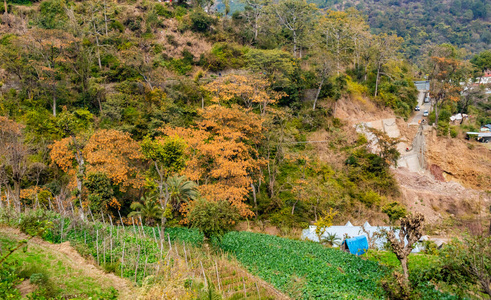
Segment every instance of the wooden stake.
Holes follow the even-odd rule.
[[[202,270],[203,276],[205,283],[206,288],[208,285],[207,280],[205,274],[205,272],[203,266],[202,261],[200,261],[201,268]]]
[[[258,297],[259,300],[261,299],[261,298],[259,290],[257,283],[256,281],[255,284],[257,289]]]
[[[188,268],[189,268],[188,263],[186,250],[184,241],[183,240],[184,255],[186,266]]]
[[[143,237],[146,237],[145,231],[144,230],[143,223],[140,215],[139,218],[142,232],[143,233]]]
[[[242,277],[244,292],[244,298],[247,298],[247,295],[246,290],[244,277]]]
[[[216,271],[217,279],[217,280],[219,291],[221,291],[221,286],[219,274],[217,261],[215,260]]]
[[[137,235],[135,225],[134,219],[132,216],[132,223],[135,235],[136,236]]]
[[[63,242],[63,238],[64,222],[64,217],[62,217],[61,227],[60,240],[61,244]]]
[[[96,231],[96,239],[97,255],[97,262],[99,265],[99,250],[98,235],[98,228]]]
[[[148,257],[147,255],[145,262],[144,270],[143,277],[144,278],[145,278],[147,267]]]
[[[122,254],[121,270],[121,278],[123,278],[123,274],[124,270],[123,268],[124,264],[124,260],[125,248],[125,242],[124,240]]]
[[[169,234],[167,234],[168,236],[169,249],[169,253],[170,252],[172,248]]]
[[[123,227],[124,230],[124,224],[119,210],[118,209],[118,213],[120,220],[121,224]]]
[[[113,233],[112,226],[111,224],[110,237],[110,259],[111,263],[113,262],[112,258],[113,246]]]
[[[163,242],[164,241],[160,240],[160,259],[164,258],[163,257]]]
[[[139,264],[140,252],[141,248],[140,250],[140,245],[138,245],[138,253],[136,262],[135,275],[135,282],[137,282],[137,272]]]
[[[155,234],[155,229],[156,228],[152,227],[153,231],[154,240],[157,245],[156,232]]]

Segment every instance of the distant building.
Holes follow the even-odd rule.
[[[322,237],[326,237],[330,234],[335,234],[338,239],[342,242],[347,238],[351,238],[361,236],[365,236],[370,242],[375,233],[380,233],[384,230],[386,231],[391,230],[391,226],[372,226],[367,222],[364,223],[363,226],[354,226],[349,220],[344,226],[334,226],[328,227]],[[317,226],[312,225],[307,229],[303,230],[302,235],[302,239],[306,240],[305,239],[317,242],[319,242],[318,238],[315,231]],[[383,237],[372,241],[376,248],[382,249],[387,240]],[[420,248],[416,247],[412,252],[420,252]],[[398,235],[399,230],[395,230],[396,236]],[[362,227],[364,228],[366,232],[364,232]]]

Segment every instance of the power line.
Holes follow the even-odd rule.
[[[310,141],[294,142],[284,142],[279,144],[302,144],[311,143],[315,143],[330,142],[327,140],[323,140],[321,141]]]

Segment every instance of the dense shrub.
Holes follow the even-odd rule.
[[[191,30],[198,32],[204,33],[210,30],[211,26],[215,24],[217,20],[205,12],[201,9],[196,9],[191,12],[189,16],[191,21]]]
[[[221,236],[232,229],[236,224],[239,218],[237,210],[226,201],[209,201],[202,199],[200,199],[195,201],[188,215],[188,219],[192,227],[200,229],[206,237]]]

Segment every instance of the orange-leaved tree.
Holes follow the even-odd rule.
[[[261,141],[263,127],[261,118],[249,110],[233,105],[229,108],[213,105],[201,111],[202,120],[198,122],[195,128],[163,128],[164,133],[169,136],[180,136],[188,146],[186,153],[188,158],[184,172],[188,179],[196,181],[201,195],[210,201],[217,201],[226,200],[239,210],[240,214],[245,217],[254,215],[245,201],[255,179],[260,177],[260,168],[265,162],[259,155],[256,146]]]
[[[103,174],[110,180],[113,185],[118,185],[120,190],[124,191],[129,187],[139,188],[143,186],[144,182],[144,178],[140,171],[139,165],[143,159],[139,144],[131,138],[129,134],[114,130],[98,130],[83,143],[78,142],[85,139],[78,137],[68,137],[55,142],[51,147],[51,159],[56,164],[65,172],[70,176],[70,188],[77,187],[78,197],[81,203],[83,183],[90,174]],[[120,204],[113,198],[112,205],[117,207]]]
[[[273,104],[286,95],[284,92],[277,92],[271,89],[269,81],[264,76],[254,75],[229,75],[227,76],[221,77],[210,83],[207,84],[202,88],[206,91],[211,94],[211,101],[217,104],[222,104],[234,100],[242,102],[246,108],[252,108],[254,104],[258,105],[261,112],[264,116],[269,105]]]

